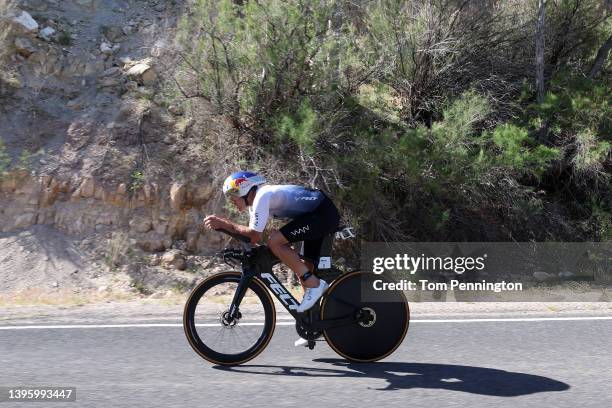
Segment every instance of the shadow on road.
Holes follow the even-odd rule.
[[[315,362],[330,364],[338,368],[293,367],[289,366],[259,365],[248,365],[232,367],[215,366],[214,369],[236,372],[264,375],[315,377],[362,378],[383,379],[387,381],[389,385],[379,390],[394,390],[416,388],[443,389],[491,396],[512,397],[542,392],[557,391],[563,391],[571,388],[568,384],[542,376],[482,367],[438,364],[392,362],[367,363],[353,363],[340,359],[316,359]]]

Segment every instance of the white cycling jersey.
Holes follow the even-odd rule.
[[[321,191],[295,185],[264,185],[257,188],[253,204],[249,209],[250,218],[249,227],[254,230],[259,232],[263,232],[270,216],[277,218],[294,218],[300,215],[311,212],[316,208],[325,197]]]

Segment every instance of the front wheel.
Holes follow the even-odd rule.
[[[183,324],[186,336],[192,348],[203,358],[213,363],[223,365],[235,365],[243,363],[252,359],[262,352],[268,344],[273,334],[275,326],[275,311],[274,304],[264,285],[258,279],[253,278],[241,302],[237,318],[229,319],[229,309],[242,275],[237,272],[227,272],[214,275],[203,281],[193,290],[188,299],[184,309]]]
[[[366,316],[348,326],[333,327],[324,331],[324,335],[331,348],[337,353],[348,360],[360,362],[370,362],[382,359],[394,352],[402,342],[407,332],[410,318],[408,303],[402,291],[378,293],[374,290],[373,285],[374,280],[385,279],[379,275],[362,272],[353,272],[340,277],[332,284],[322,302],[321,307],[321,320],[338,319],[351,315]]]

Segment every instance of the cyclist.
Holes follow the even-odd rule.
[[[295,250],[291,247],[291,243],[304,241],[304,256],[314,261],[318,260],[322,238],[336,230],[340,220],[338,210],[331,200],[320,190],[294,185],[268,185],[264,177],[255,173],[246,171],[238,171],[227,177],[223,185],[223,192],[240,212],[249,209],[250,219],[248,226],[240,225],[229,220],[215,215],[209,215],[204,220],[204,226],[211,229],[223,229],[249,237],[254,245],[261,241],[263,232],[270,217],[291,219],[288,223],[278,230],[272,230],[266,243],[272,252],[299,277],[304,288],[304,296],[297,309],[300,313],[311,308],[330,285],[312,273],[313,265],[304,263]]]

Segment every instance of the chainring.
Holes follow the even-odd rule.
[[[299,336],[305,339],[316,339],[322,335],[322,331],[317,331],[307,330],[301,323],[296,321],[296,330]]]

